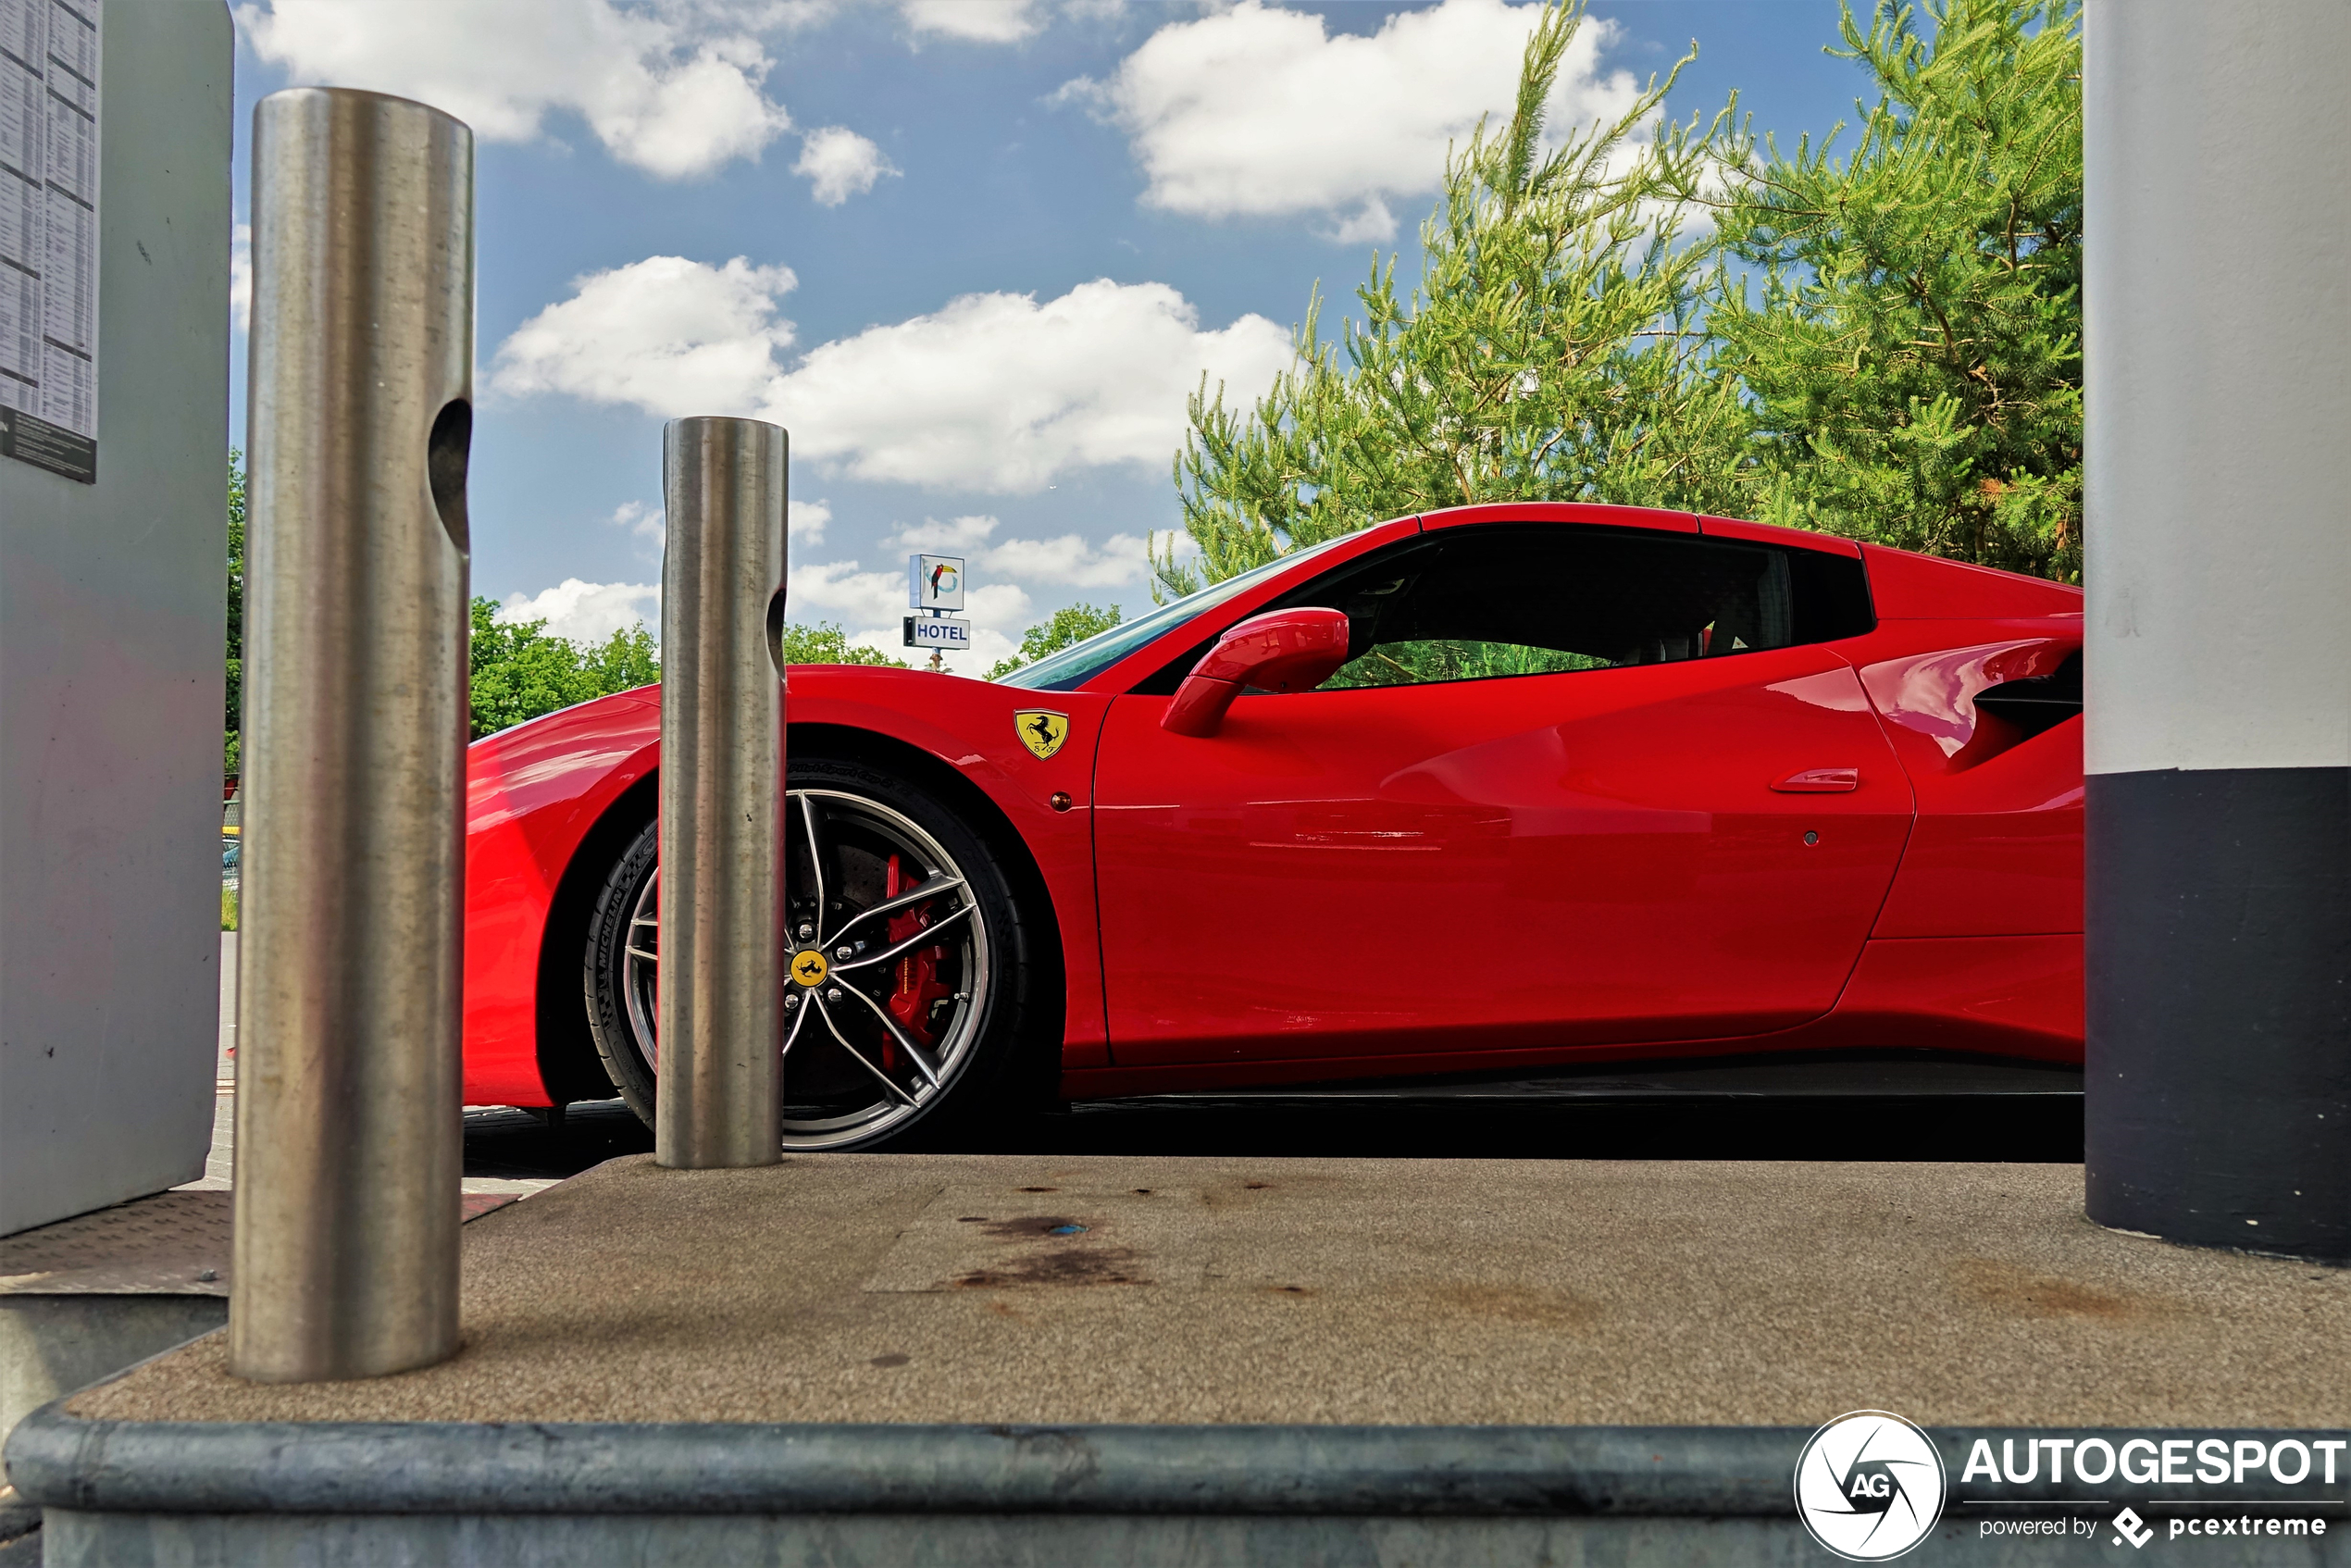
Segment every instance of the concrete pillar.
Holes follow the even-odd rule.
[[[2099,1223],[2196,1244],[2351,1261],[2351,7],[2332,0],[2091,0],[2086,30],[2088,1025],[2087,1213]]]

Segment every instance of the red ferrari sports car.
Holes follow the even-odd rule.
[[[886,667],[797,666],[789,675],[786,1146],[803,1150],[900,1143],[1028,1102],[1418,1075],[1557,1071],[1588,1064],[1885,1049],[2078,1065],[2083,1047],[2081,593],[2077,589],[1809,533],[1688,514],[1576,504],[1506,504],[1402,517],[1236,576],[991,683]],[[619,1093],[649,1119],[655,1089],[657,691],[592,702],[478,741],[469,756],[465,1098],[538,1107]]]

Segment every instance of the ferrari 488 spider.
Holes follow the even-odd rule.
[[[789,674],[786,1146],[864,1149],[932,1137],[1027,1101],[1421,1075],[1553,1071],[1586,1064],[1886,1049],[2078,1064],[2082,1048],[2081,594],[2077,589],[1812,534],[1677,513],[1561,504],[1471,507],[1392,521],[1233,577],[991,683],[893,667],[797,666]],[[592,702],[480,740],[470,750],[465,1000],[466,1101],[538,1107],[619,1093],[649,1118],[655,1089],[657,691]]]

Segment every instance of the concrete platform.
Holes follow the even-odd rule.
[[[36,1415],[8,1449],[12,1479],[51,1511],[52,1562],[78,1538],[123,1561],[313,1551],[365,1517],[440,1517],[428,1554],[489,1562],[531,1537],[482,1523],[494,1515],[627,1515],[641,1547],[651,1519],[695,1512],[695,1475],[718,1487],[700,1511],[760,1516],[776,1561],[880,1559],[960,1537],[965,1561],[1080,1561],[1100,1549],[1170,1562],[1265,1549],[1327,1562],[1386,1560],[1410,1541],[1359,1529],[1367,1499],[1393,1498],[1391,1523],[1474,1515],[1518,1533],[1487,1543],[1507,1555],[1657,1547],[1693,1561],[1810,1560],[1787,1500],[1796,1451],[1809,1429],[1846,1410],[1885,1408],[1934,1429],[2335,1430],[2351,1415],[2351,1274],[2256,1256],[2189,1251],[2089,1226],[2074,1166],[816,1155],[763,1172],[675,1172],[617,1160],[466,1227],[465,1350],[444,1366],[363,1383],[263,1388],[229,1377],[214,1335]],[[1151,1475],[1202,1475],[1181,1537],[1141,1530]],[[909,1535],[905,1511],[996,1521],[980,1535]],[[336,1476],[262,1511],[271,1487],[323,1464]],[[1051,1550],[1003,1521],[1034,1514],[1059,1520]],[[2343,1512],[2350,1477],[2300,1500]],[[889,1513],[842,1536],[859,1496]],[[1216,1511],[1252,1487],[1290,1499]],[[543,1520],[576,1557],[590,1538]],[[1205,1516],[1258,1520],[1218,1536]]]

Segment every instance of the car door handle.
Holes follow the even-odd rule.
[[[1783,792],[1844,792],[1857,790],[1860,781],[1858,768],[1850,766],[1804,768],[1770,786],[1773,790]]]

